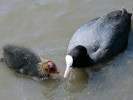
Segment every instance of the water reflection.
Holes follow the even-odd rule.
[[[52,100],[58,95],[60,94],[58,93],[62,91],[57,91],[59,90],[58,87],[59,89],[63,81],[63,77],[62,76],[58,76],[54,77],[56,76],[50,76],[52,77],[48,77],[50,78],[45,80],[38,82],[46,88],[43,92],[42,90],[42,93],[47,99]]]
[[[125,56],[126,54],[128,58],[127,61],[126,65],[128,69],[128,71],[132,73],[133,71],[133,57],[132,53],[133,49],[133,24],[132,27],[131,32],[129,36],[129,40],[127,49],[125,53]]]
[[[78,69],[74,68],[76,69],[73,69],[68,79],[66,79],[65,90],[70,93],[73,93],[80,92],[87,87],[89,76],[89,75],[84,68]]]
[[[0,39],[0,43],[1,47],[8,43],[15,44],[25,46],[37,51],[37,55],[42,49],[42,53],[39,54],[46,59],[47,57],[52,60],[59,65],[59,68],[63,73],[65,69],[65,63],[64,59],[66,52],[67,46],[74,32],[83,24],[88,20],[101,16],[108,12],[119,9],[124,5],[126,9],[131,13],[133,10],[132,4],[133,2],[132,0],[124,1],[118,0],[111,1],[113,0],[74,0],[57,0],[55,4],[55,0],[18,0],[1,0],[0,7],[0,16],[1,14],[0,20],[1,24],[0,25],[1,32]],[[37,78],[30,77],[18,74],[9,69],[8,67],[3,64],[0,64],[1,69],[0,72],[0,96],[1,100],[83,100],[128,100],[132,100],[133,96],[133,60],[133,30],[129,37],[128,46],[126,50],[108,61],[101,64],[96,65],[93,69],[88,68],[84,69],[74,69],[67,80],[62,77],[56,76],[52,76],[47,80],[41,81]],[[2,58],[2,48],[0,48],[0,53]]]
[[[128,44],[127,51],[129,51],[133,49],[133,23],[132,26],[131,31],[129,35]]]

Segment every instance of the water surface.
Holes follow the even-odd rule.
[[[83,24],[89,20],[96,18],[103,15],[108,12],[120,9],[124,6],[128,11],[133,13],[133,0],[81,0],[22,0],[1,0],[0,3],[0,56],[2,56],[2,47],[7,44],[15,44],[29,48],[38,54],[43,58],[49,59],[55,62],[61,72],[64,73],[65,69],[65,62],[64,58],[66,54],[67,46],[74,32]],[[121,53],[109,61],[95,66],[97,68],[93,69],[88,68],[82,69],[77,69],[73,70],[68,79],[64,79],[63,77],[59,76],[52,76],[47,80],[41,81],[37,78],[24,76],[13,72],[4,64],[0,63],[0,100],[133,100],[133,52],[133,29],[129,36],[129,40],[127,48],[123,53]]]

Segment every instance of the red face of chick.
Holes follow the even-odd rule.
[[[49,67],[49,70],[50,74],[54,74],[61,75],[61,74],[58,70],[56,65],[51,61],[47,61],[49,62],[47,63]]]
[[[42,66],[40,72],[42,75],[49,74],[54,74],[61,75],[61,74],[58,70],[56,65],[54,65],[56,64],[51,61],[47,60],[43,60],[42,62]]]

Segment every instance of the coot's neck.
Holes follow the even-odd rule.
[[[87,52],[87,49],[83,46],[79,45],[75,47],[67,54],[70,55],[71,55],[73,59],[73,63],[72,66],[75,67],[89,67],[87,66],[91,65],[92,62],[90,61],[92,61]]]

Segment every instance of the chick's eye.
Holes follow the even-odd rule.
[[[54,69],[54,68],[51,64],[49,67],[51,70]]]

